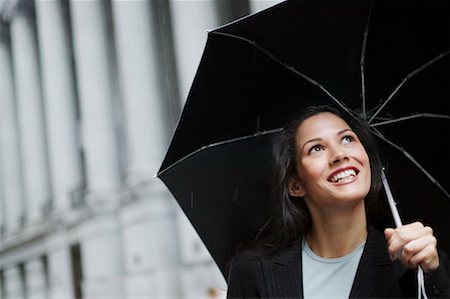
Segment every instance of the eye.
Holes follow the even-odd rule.
[[[318,144],[313,146],[309,149],[308,154],[311,154],[319,152],[324,149],[323,146],[322,146]]]
[[[355,139],[354,137],[350,135],[347,135],[342,138],[342,143],[345,144],[350,143],[356,140]]]

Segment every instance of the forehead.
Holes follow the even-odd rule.
[[[320,138],[324,134],[338,132],[344,129],[351,128],[347,123],[347,122],[340,117],[332,113],[328,112],[322,112],[306,119],[300,124],[297,130],[297,138],[305,139],[316,138]]]

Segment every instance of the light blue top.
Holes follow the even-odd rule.
[[[352,252],[344,256],[337,258],[323,258],[316,255],[310,248],[306,241],[303,239],[302,248],[302,263],[303,283],[304,299],[317,298],[349,298],[350,293],[356,273],[359,262],[364,248],[365,242]]]

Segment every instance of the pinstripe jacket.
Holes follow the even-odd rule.
[[[232,259],[229,273],[227,298],[303,298],[302,273],[301,242],[297,241],[292,245],[280,250],[269,256],[253,251],[245,251],[238,254]],[[405,269],[398,261],[392,262],[387,252],[387,245],[384,235],[370,226],[366,243],[351,290],[350,298],[417,298],[417,285],[415,281],[415,271]],[[450,267],[448,259],[444,252],[440,252],[441,266],[431,273],[426,275],[426,286],[429,297],[440,298],[450,298]]]

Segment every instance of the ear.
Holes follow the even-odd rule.
[[[298,179],[297,178],[293,178],[289,181],[288,186],[288,194],[294,197],[303,197],[305,194],[305,190]]]

